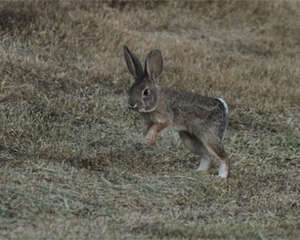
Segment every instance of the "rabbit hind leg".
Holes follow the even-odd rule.
[[[221,162],[219,169],[219,174],[218,172],[219,177],[224,178],[228,178],[230,174],[230,161],[222,143],[217,138],[210,134],[205,134],[207,135],[202,135],[202,137],[201,139],[203,143],[209,152],[219,158]]]
[[[201,157],[200,164],[196,171],[206,171],[209,169],[211,161],[211,157],[205,146],[203,144],[196,136],[186,131],[179,131],[179,134],[180,138],[185,146],[192,152],[200,156]]]

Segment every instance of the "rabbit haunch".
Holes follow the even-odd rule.
[[[160,87],[157,82],[163,70],[163,62],[160,50],[153,50],[147,55],[144,68],[136,55],[129,50],[125,45],[124,47],[124,55],[127,66],[135,81],[131,87],[129,93],[128,108],[140,112],[144,119],[146,127],[146,139],[149,144],[155,144],[156,138],[160,131],[167,127],[173,127],[178,133],[185,147],[200,156],[200,164],[197,170],[200,171],[208,170],[213,156],[217,157],[221,163],[219,169],[219,177],[226,178],[229,176],[230,168],[230,161],[225,151],[222,143],[228,123],[228,107],[224,99],[202,96],[196,93],[164,87]]]

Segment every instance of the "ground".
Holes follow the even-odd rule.
[[[228,1],[127,1],[123,0],[99,1],[6,1],[0,5],[0,230],[0,239],[237,239],[299,239],[300,235],[300,58],[300,5],[298,1]],[[207,96],[222,97],[228,102],[230,113],[229,129],[225,138],[225,147],[232,161],[232,177],[226,182],[217,177],[218,161],[208,173],[195,172],[200,159],[184,148],[175,132],[170,129],[163,132],[155,148],[145,145],[141,118],[138,114],[127,110],[127,92],[132,82],[124,61],[123,48],[125,44],[143,60],[151,49],[160,49],[164,59],[164,71],[160,81],[160,85],[194,91]]]

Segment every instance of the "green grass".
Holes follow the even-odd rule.
[[[0,239],[246,239],[299,239],[300,235],[300,97],[300,59],[298,55],[300,48],[299,28],[300,6],[297,1],[175,1],[164,2],[146,1],[132,2],[118,0],[109,2],[26,1],[4,2],[0,7],[0,233]],[[205,95],[224,97],[230,106],[230,123],[225,146],[233,162],[231,178],[226,182],[217,178],[217,160],[209,173],[201,174],[195,171],[200,158],[185,150],[174,130],[166,130],[158,139],[158,147],[145,146],[141,116],[127,110],[127,91],[132,81],[124,63],[122,47],[125,43],[143,59],[151,49],[159,48],[163,53],[165,70],[160,84],[195,91]]]

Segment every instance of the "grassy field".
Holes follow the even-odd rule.
[[[0,8],[0,239],[224,239],[300,239],[300,2],[295,0],[193,1],[172,0],[168,2],[111,0],[107,1],[3,1]],[[224,143],[232,161],[232,177],[226,182],[217,178],[217,161],[208,173],[202,174],[195,171],[200,159],[186,150],[173,130],[166,130],[159,138],[157,147],[145,146],[141,117],[127,110],[127,92],[132,81],[125,64],[122,47],[126,43],[142,60],[151,49],[158,48],[162,51],[165,69],[160,84],[195,91],[208,96],[223,97],[228,102],[230,110],[230,124]]]

